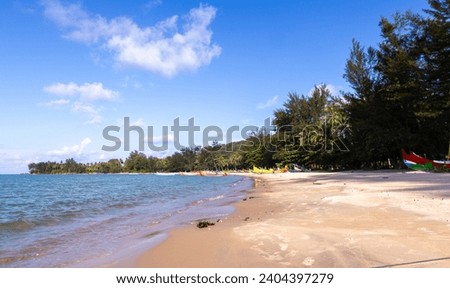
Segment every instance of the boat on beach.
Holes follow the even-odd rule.
[[[304,166],[300,166],[297,164],[293,164],[292,167],[292,169],[289,169],[289,172],[293,173],[302,172],[309,172],[312,170],[308,168],[307,168]]]
[[[253,169],[251,171],[252,173],[257,174],[272,174],[274,173],[274,169],[271,168],[271,169],[260,168],[255,166],[253,166]]]
[[[404,164],[409,168],[415,170],[425,171],[440,170],[438,169],[445,170],[450,170],[450,161],[448,160],[431,160],[418,155],[413,152],[408,153],[406,150],[402,149],[401,151]]]

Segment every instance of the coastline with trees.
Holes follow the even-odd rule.
[[[354,91],[331,95],[325,84],[317,85],[309,96],[290,92],[285,103],[273,112],[273,124],[277,127],[276,131],[255,130],[242,141],[223,144],[217,142],[205,147],[187,147],[165,158],[149,157],[141,151],[133,151],[125,160],[117,159],[94,163],[78,163],[73,158],[60,162],[49,162],[30,163],[28,167],[30,174],[94,173],[127,173],[182,172],[205,170],[245,170],[253,167],[282,168],[295,164],[320,170],[379,169],[401,167],[400,149],[405,149],[437,159],[444,159],[447,153],[450,136],[450,2],[446,0],[429,0],[429,8],[418,14],[409,11],[395,14],[391,20],[383,17],[380,22],[381,42],[375,47],[365,47],[354,38],[343,76]]]

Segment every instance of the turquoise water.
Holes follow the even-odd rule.
[[[148,247],[163,238],[168,229],[200,219],[213,217],[220,218],[232,212],[231,203],[243,198],[243,192],[252,186],[251,180],[238,176],[218,177],[185,176],[177,175],[132,175],[0,175],[0,267],[92,267],[108,265],[144,247]]]

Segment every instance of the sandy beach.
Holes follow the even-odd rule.
[[[131,266],[138,267],[317,267],[450,267],[450,174],[382,171],[378,172],[305,173],[292,173],[250,176],[255,178],[255,188],[248,192],[245,200],[235,204],[236,212],[224,219],[208,219],[216,225],[200,229],[194,224],[173,230],[164,242],[141,255]]]

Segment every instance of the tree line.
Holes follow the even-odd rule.
[[[119,159],[112,159],[106,162],[86,163],[78,163],[72,158],[59,162],[52,161],[35,163],[30,163],[28,166],[30,174],[69,174],[92,173],[144,173],[167,172],[186,172],[207,170],[212,171],[237,170],[248,169],[253,166],[253,162],[248,162],[244,156],[245,151],[229,151],[229,145],[222,145],[215,143],[214,145],[206,147],[185,148],[178,152],[176,152],[172,155],[164,158],[159,158],[147,155],[138,151],[132,151],[125,160]],[[232,143],[232,145],[238,145],[243,147],[245,141],[238,143]]]
[[[215,143],[206,147],[188,147],[161,160],[134,150],[125,160],[113,159],[106,162],[83,164],[71,159],[59,163],[53,162],[29,163],[30,173],[97,173],[181,171],[250,169],[254,166],[267,168],[286,167],[296,164],[318,169],[333,170],[371,168],[397,168],[401,166],[400,149],[406,149],[435,158],[444,159],[448,148],[450,132],[450,0],[428,0],[429,7],[420,14],[409,12],[395,14],[391,20],[383,17],[380,22],[381,42],[375,47],[365,47],[354,38],[343,76],[349,83],[353,91],[333,96],[324,84],[316,86],[310,95],[301,95],[296,92],[290,92],[283,106],[274,111],[273,120],[276,131],[267,131],[263,128],[254,130],[245,140],[225,144]]]
[[[448,148],[450,137],[450,0],[429,0],[429,8],[424,10],[424,15],[408,12],[394,15],[392,22],[383,17],[379,25],[381,30],[382,40],[378,47],[365,48],[355,39],[346,66],[344,76],[354,90],[353,92],[344,94],[346,114],[349,118],[352,134],[350,143],[352,153],[347,157],[352,166],[377,166],[389,159],[398,159],[400,148],[409,149],[421,154],[425,154],[432,158],[444,158]]]

